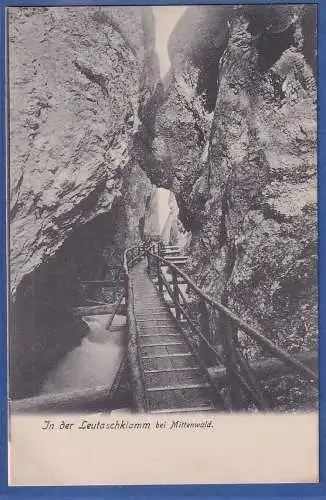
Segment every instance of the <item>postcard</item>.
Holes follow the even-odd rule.
[[[9,485],[16,486],[175,484],[318,483],[318,405],[317,160],[316,4],[128,6],[47,6],[7,8],[7,138],[8,231]]]

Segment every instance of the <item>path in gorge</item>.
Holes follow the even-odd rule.
[[[107,315],[85,316],[84,321],[88,324],[90,331],[89,335],[83,339],[80,345],[65,355],[59,362],[56,367],[49,372],[42,386],[41,394],[56,393],[104,385],[111,386],[119,369],[125,349],[125,333],[124,326],[127,319],[123,316],[115,316],[110,333],[104,328],[108,319]],[[157,35],[156,46],[160,64],[161,77],[164,77],[170,67],[170,63],[167,50],[167,44],[170,33],[187,7],[154,8],[155,19]],[[164,189],[158,189],[159,205],[159,221],[161,230],[169,214],[169,208],[168,203],[169,191]]]

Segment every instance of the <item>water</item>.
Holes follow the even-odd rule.
[[[42,386],[41,394],[60,393],[68,392],[77,389],[87,389],[98,386],[104,385],[111,386],[114,380],[120,365],[125,349],[125,334],[124,327],[126,320],[125,316],[121,316],[117,315],[109,332],[104,328],[108,320],[108,314],[105,315],[84,316],[83,320],[89,325],[90,333],[82,341],[81,345],[77,347],[65,355],[54,369],[49,372],[47,377]]]

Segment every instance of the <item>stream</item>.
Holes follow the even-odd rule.
[[[69,352],[59,361],[56,367],[49,372],[45,380],[41,389],[41,394],[60,393],[68,392],[77,389],[85,389],[103,385],[111,386],[117,373],[125,351],[125,330],[126,316],[115,315],[115,317],[109,333],[105,327],[108,320],[108,314],[100,315],[84,316],[83,319],[87,324],[90,330],[88,335],[82,341],[80,345]]]

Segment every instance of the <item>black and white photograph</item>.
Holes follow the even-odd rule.
[[[8,389],[9,431],[12,485],[126,484],[193,483],[192,466],[199,475],[198,482],[314,482],[318,474],[318,370],[317,93],[317,6],[312,4],[129,6],[40,6],[7,8],[7,110]],[[36,447],[58,464],[46,474],[45,458],[36,458]],[[249,450],[267,467],[260,473],[247,456]],[[87,456],[98,468],[94,476],[87,470]],[[232,453],[241,465],[233,470],[228,464]],[[227,455],[217,439],[227,440]],[[68,470],[62,459],[66,442]],[[99,457],[101,443],[105,449],[105,461]],[[44,441],[31,437],[36,428]],[[146,477],[150,462],[157,469]],[[180,459],[184,461],[180,471],[175,464]],[[162,464],[171,470],[164,476]],[[222,461],[227,471],[220,475]],[[22,465],[18,475],[18,455]]]
[[[267,4],[258,5],[70,6],[7,7],[7,46],[8,342],[10,485],[168,484],[173,483],[315,482],[318,475],[318,347],[317,118],[317,5],[308,4]]]
[[[317,224],[316,85],[316,5],[266,5],[34,7],[9,8],[7,14],[8,58],[8,84],[9,298],[9,389],[11,412],[74,411],[105,413],[291,412],[318,410]]]

